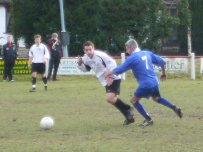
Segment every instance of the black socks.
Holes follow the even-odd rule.
[[[36,78],[32,77],[32,85],[36,85]]]
[[[115,105],[118,109],[124,111],[122,110],[126,110],[130,109],[130,106],[129,105],[124,103],[121,99],[118,98],[115,104]]]
[[[117,109],[124,115],[126,119],[128,119],[130,114],[129,110],[132,108],[127,104],[125,104],[122,100],[118,98],[115,104],[114,104]]]
[[[42,80],[43,81],[46,86],[47,84],[47,78],[45,77],[43,77]]]

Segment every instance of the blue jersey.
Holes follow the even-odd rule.
[[[165,65],[165,61],[159,56],[149,51],[140,51],[138,52],[134,52],[128,57],[124,63],[114,69],[113,72],[116,74],[120,74],[130,69],[131,69],[140,86],[141,87],[146,88],[150,88],[154,87],[158,85],[158,79],[155,72],[154,73],[153,64],[157,66],[162,67]]]

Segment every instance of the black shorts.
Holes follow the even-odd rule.
[[[46,73],[45,72],[45,64],[43,63],[32,63],[32,72],[36,72],[42,74]]]
[[[121,80],[120,79],[118,80],[114,80],[112,84],[113,85],[107,86],[105,86],[106,90],[106,93],[114,93],[118,95],[120,94],[120,86]]]

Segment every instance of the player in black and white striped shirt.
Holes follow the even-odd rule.
[[[41,42],[41,35],[38,34],[34,36],[34,38],[35,44],[32,45],[29,52],[29,65],[31,65],[32,69],[32,90],[31,88],[30,92],[35,92],[36,90],[36,78],[38,73],[40,73],[42,75],[42,79],[44,83],[44,88],[46,92],[47,90],[47,80],[45,71],[46,69],[46,64],[48,63],[49,57],[49,52],[46,46],[42,43]]]

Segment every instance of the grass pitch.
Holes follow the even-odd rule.
[[[0,151],[3,152],[203,152],[203,80],[198,80],[194,81],[181,79],[171,79],[161,83],[161,92],[162,96],[168,99],[183,109],[184,116],[181,120],[169,109],[150,100],[142,100],[143,104],[154,120],[154,125],[143,129],[138,126],[144,119],[135,111],[136,122],[128,126],[122,126],[124,118],[115,108],[106,102],[104,97],[105,91],[94,77],[65,77],[56,82],[49,82],[49,87],[47,92],[44,91],[42,81],[39,79],[37,83],[37,92],[33,93],[28,92],[31,86],[30,81],[19,80],[13,83],[7,82],[0,82],[1,90],[0,95]],[[130,78],[122,82],[120,97],[129,103],[130,96],[132,96],[136,83],[134,79]],[[49,115],[55,118],[55,127],[47,131],[40,129],[39,125],[40,119],[45,115]]]

